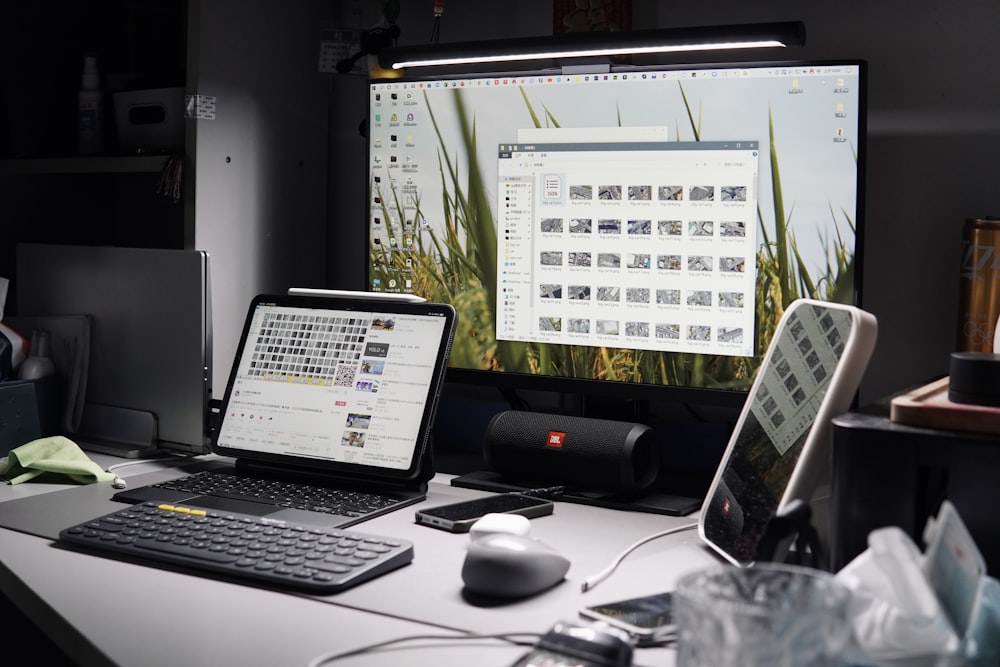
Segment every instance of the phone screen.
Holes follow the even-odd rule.
[[[664,592],[656,594],[587,607],[583,614],[590,618],[600,619],[622,628],[635,631],[640,638],[651,637],[666,639],[673,631],[674,627],[672,593]]]

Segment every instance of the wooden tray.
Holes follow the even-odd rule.
[[[922,387],[892,399],[890,403],[890,421],[909,425],[996,434],[1000,434],[1000,407],[986,406],[951,402],[948,398],[949,378],[945,377]]]

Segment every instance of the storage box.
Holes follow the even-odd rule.
[[[125,153],[170,153],[182,150],[184,143],[184,89],[180,87],[121,92],[113,94],[113,100],[120,150]]]
[[[928,518],[937,514],[941,500],[947,498],[954,504],[987,562],[989,573],[1000,572],[1000,533],[997,529],[997,508],[1000,503],[1000,440],[995,434],[932,428],[896,423],[889,418],[889,402],[880,402],[860,410],[850,412],[832,419],[831,568],[835,572],[865,550],[869,533],[878,528],[897,525],[919,545],[923,544],[923,531]]]

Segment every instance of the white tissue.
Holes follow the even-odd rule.
[[[856,642],[866,656],[881,665],[913,667],[938,667],[961,664],[960,651],[961,644],[921,569],[922,555],[909,536],[896,526],[874,530],[869,536],[869,548],[836,573],[836,579],[847,586],[853,593],[850,613]]]

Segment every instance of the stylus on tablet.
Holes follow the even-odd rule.
[[[426,301],[426,299],[414,294],[372,292],[348,290],[313,288],[293,288],[288,289],[288,295],[311,296],[317,296],[349,298],[417,303]]]

